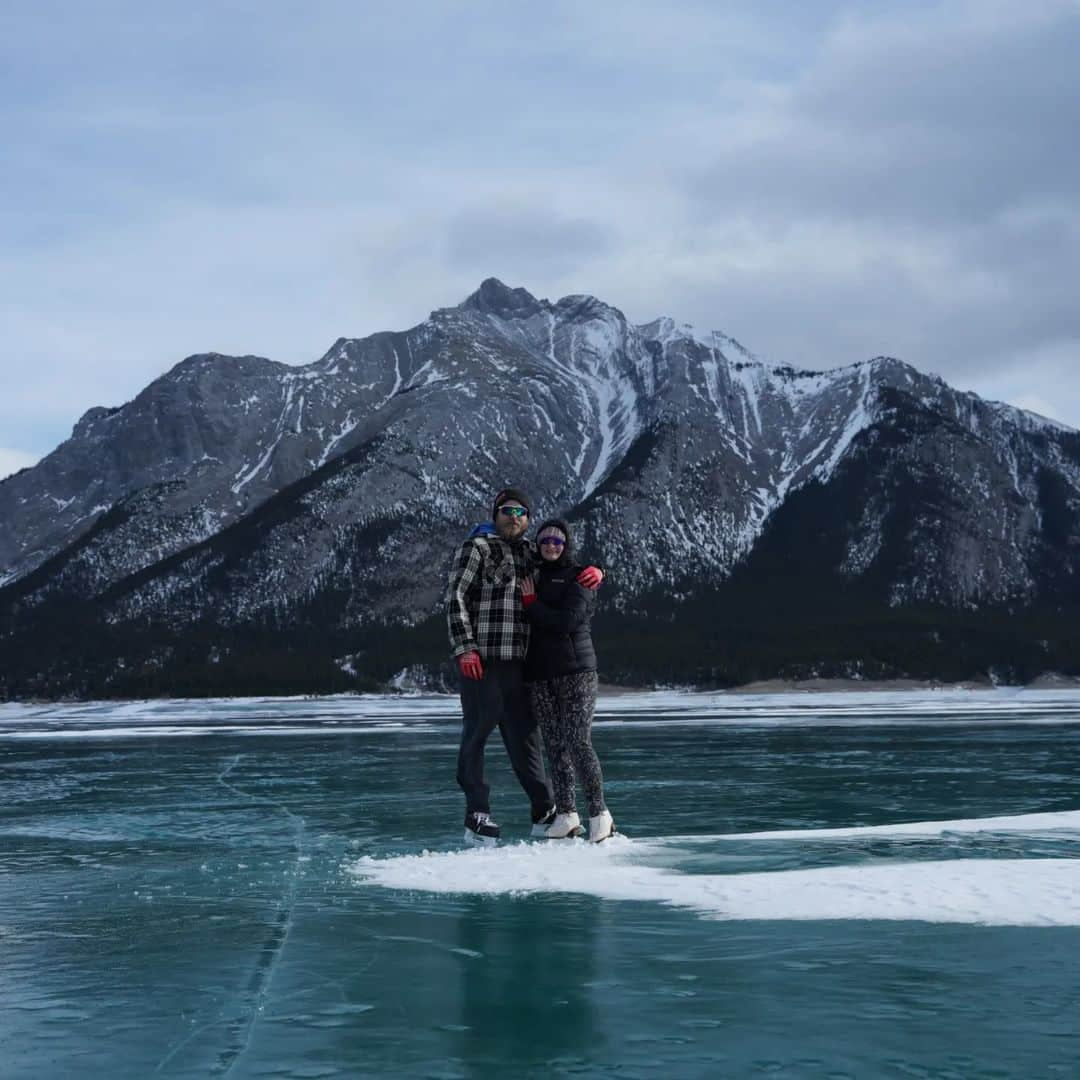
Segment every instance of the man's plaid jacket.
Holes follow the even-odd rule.
[[[470,538],[461,545],[450,576],[447,594],[447,614],[450,643],[453,656],[475,651],[484,659],[523,659],[528,646],[529,626],[525,616],[520,587],[521,580],[532,572],[535,557],[532,542],[524,538],[512,543],[495,535]]]

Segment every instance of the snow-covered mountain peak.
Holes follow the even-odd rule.
[[[680,335],[673,319],[666,316],[662,316],[647,323],[641,324],[636,328],[644,339],[657,342],[663,348],[673,341],[684,335]]]
[[[753,363],[764,363],[758,356],[746,348],[736,339],[718,330],[701,330],[690,323],[678,323],[671,317],[663,316],[646,323],[634,327],[645,339],[657,342],[663,349],[676,342],[683,342],[699,346],[705,349],[735,355],[738,360]]]
[[[496,278],[490,277],[483,281],[479,287],[457,307],[461,310],[468,310],[505,317],[527,317],[537,311],[543,303],[522,287],[511,288]]]
[[[630,592],[686,572],[705,581],[721,577],[752,551],[769,517],[803,486],[846,482],[843,465],[873,452],[875,469],[889,453],[908,463],[915,488],[945,462],[957,476],[976,475],[986,491],[999,491],[1002,477],[1025,506],[1039,501],[1038,468],[1080,478],[1080,446],[1070,428],[1011,406],[988,404],[886,355],[820,372],[763,361],[720,330],[704,333],[668,317],[633,326],[618,309],[588,294],[572,294],[552,302],[489,277],[459,306],[443,308],[410,329],[337,340],[320,360],[302,367],[207,352],[186,358],[118,410],[92,409],[79,421],[74,438],[0,490],[0,577],[26,574],[74,540],[88,544],[56,587],[92,590],[206,538],[280,500],[317,507],[319,527],[303,534],[305,559],[272,562],[281,579],[307,590],[324,559],[341,573],[344,593],[356,592],[345,535],[359,521],[403,551],[398,508],[419,501],[437,508],[451,537],[485,505],[489,488],[511,476],[528,477],[533,496],[561,514],[579,511]],[[872,539],[888,495],[880,495],[854,527]],[[1026,536],[1026,517],[997,521],[987,535]],[[114,506],[122,506],[128,523],[111,520],[91,537],[89,530]],[[869,538],[849,562],[862,567],[876,550]],[[255,575],[250,607],[257,607],[263,580]],[[141,491],[150,502],[124,502]]]
[[[82,439],[94,434],[100,423],[117,413],[119,409],[100,406],[95,406],[86,411],[73,426],[72,439]]]
[[[347,354],[348,348],[352,339],[339,337],[320,359],[316,361],[311,366],[324,372],[331,368]]]
[[[589,321],[602,320],[627,325],[627,320],[620,310],[589,294],[570,294],[560,298],[552,307],[559,321]]]
[[[1075,428],[1054,419],[1031,410],[1027,410],[1007,403],[996,401],[985,402],[997,415],[1029,432],[1054,432],[1070,434],[1080,434],[1080,429]]]

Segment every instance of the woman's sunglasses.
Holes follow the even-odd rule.
[[[538,541],[541,546],[548,545],[559,547],[561,548],[565,545],[566,541],[560,538],[552,536],[545,536]]]
[[[528,511],[525,507],[504,505],[499,508],[499,512],[509,517],[518,518],[528,516]]]

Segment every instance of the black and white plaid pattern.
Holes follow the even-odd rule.
[[[525,617],[520,588],[521,580],[532,571],[534,556],[533,544],[526,539],[512,544],[496,536],[467,539],[460,548],[450,575],[447,597],[448,628],[452,654],[456,656],[476,650],[485,659],[523,659],[526,653],[529,637],[529,625]]]

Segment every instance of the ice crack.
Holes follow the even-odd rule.
[[[249,802],[270,807],[285,815],[293,829],[294,858],[291,872],[287,873],[287,884],[278,902],[270,934],[264,942],[248,987],[248,1000],[245,1017],[240,1020],[219,1020],[199,1028],[173,1047],[154,1069],[159,1072],[188,1044],[201,1033],[224,1022],[231,1025],[233,1038],[230,1045],[222,1051],[211,1075],[227,1076],[249,1047],[258,1016],[264,1009],[275,972],[291,932],[301,867],[305,857],[306,820],[282,803],[244,791],[229,782],[227,778],[240,762],[242,755],[235,755],[216,777],[217,782],[226,789]]]

